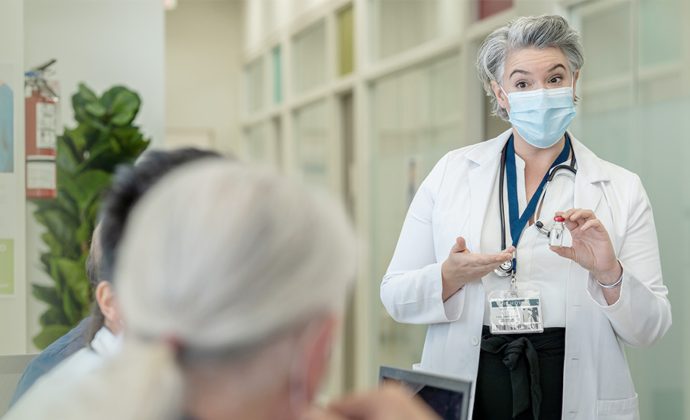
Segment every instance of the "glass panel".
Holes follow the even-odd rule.
[[[306,29],[294,37],[294,53],[292,67],[294,78],[294,93],[302,93],[324,84],[327,78],[326,71],[326,38],[325,23],[322,21]]]
[[[462,4],[456,0],[369,0],[370,14],[370,29],[375,43],[372,47],[373,58],[385,58],[423,44],[435,38],[457,32],[460,28],[459,19],[461,14],[459,8]]]
[[[688,419],[690,364],[688,353],[690,346],[690,312],[685,304],[685,297],[690,293],[683,264],[690,253],[690,189],[682,183],[690,176],[686,162],[690,157],[690,146],[686,139],[690,126],[690,94],[687,89],[690,42],[687,26],[681,23],[690,20],[690,7],[685,0],[641,0],[618,3],[614,8],[574,8],[574,16],[581,20],[586,61],[582,86],[582,113],[577,117],[576,135],[599,156],[633,171],[641,177],[653,206],[661,254],[663,272],[673,310],[673,326],[660,342],[647,349],[627,348],[628,360],[640,401],[640,418],[659,419]],[[628,73],[633,67],[637,70],[622,84],[616,85],[612,76],[617,72]],[[607,100],[616,105],[600,108],[601,112],[592,112],[595,106],[590,102]],[[630,65],[623,65],[621,60],[629,60]]]
[[[680,0],[639,0],[639,76],[640,85],[638,89],[640,102],[649,103],[682,97],[683,91],[679,87],[687,83],[683,78],[683,38],[686,27],[683,20],[683,3],[688,3]]]
[[[395,247],[407,209],[420,183],[436,162],[447,152],[462,145],[457,140],[461,138],[460,115],[460,61],[456,55],[383,79],[374,83],[372,95],[372,216],[372,296],[379,296],[379,283],[386,270]],[[374,313],[378,315],[378,322],[374,322],[375,346],[371,368],[375,375],[379,363],[407,367],[419,361],[426,328],[422,326],[403,325],[393,321],[376,299]]]
[[[333,186],[333,168],[331,164],[334,151],[334,140],[329,132],[330,122],[330,116],[328,112],[328,105],[324,99],[305,106],[295,112],[295,141],[297,164],[303,178],[307,183],[328,189]]]
[[[272,142],[275,150],[274,154],[276,167],[280,168],[282,167],[283,147],[283,132],[282,123],[280,117],[273,118],[271,123],[272,135]]]
[[[263,107],[264,99],[264,73],[263,60],[259,58],[247,65],[245,69],[246,88],[246,110],[250,113],[256,112]]]
[[[484,112],[484,139],[491,139],[496,137],[511,127],[510,123],[493,114],[493,108],[491,98],[487,95],[483,96]]]
[[[277,46],[272,49],[273,75],[273,100],[275,104],[280,104],[282,101],[282,72],[281,47]]]
[[[338,12],[337,16],[338,26],[338,72],[339,76],[349,75],[354,69],[354,18],[353,7],[350,6]]]
[[[681,59],[683,27],[682,3],[678,0],[639,0],[639,64],[643,67],[655,66],[664,63],[679,63]]]
[[[582,72],[581,84],[582,108],[582,113],[595,114],[630,106],[633,100],[632,80],[633,76],[633,41],[630,36],[633,19],[632,14],[632,6],[626,2],[621,2],[604,7],[598,4],[588,7],[584,7],[580,16],[582,41],[586,48],[585,67]],[[611,28],[617,28],[614,32]]]
[[[279,166],[279,150],[275,134],[267,122],[262,122],[245,129],[245,147],[248,157],[251,161],[272,166]]]
[[[267,148],[267,142],[265,141],[266,135],[264,124],[260,123],[245,129],[245,149],[250,160],[260,162],[258,161],[263,161],[268,153]]]

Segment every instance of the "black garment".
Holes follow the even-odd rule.
[[[561,418],[562,403],[565,336],[565,328],[546,328],[542,334],[530,334],[492,335],[488,326],[484,326],[483,330],[474,406],[473,420],[549,420]]]

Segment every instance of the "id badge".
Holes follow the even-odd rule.
[[[539,290],[527,288],[521,288],[515,291],[509,290],[503,290],[491,292],[489,296],[491,331],[492,334],[497,334],[542,333],[544,329],[543,324],[540,294]]]

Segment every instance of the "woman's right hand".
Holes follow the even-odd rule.
[[[515,248],[512,246],[501,252],[496,254],[475,254],[470,252],[463,237],[457,237],[455,243],[451,249],[448,258],[442,263],[442,274],[443,290],[442,294],[444,302],[456,293],[469,282],[480,279],[498,267],[503,263],[512,259]]]

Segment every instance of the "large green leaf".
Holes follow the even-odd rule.
[[[101,103],[97,102],[92,102],[94,103],[89,103],[85,105],[85,110],[94,117],[101,118],[105,116],[107,111],[106,109]]]
[[[48,247],[50,251],[50,254],[55,255],[63,255],[63,244],[55,238],[53,234],[49,232],[44,232],[41,236],[41,238]]]
[[[53,280],[53,286],[33,285],[33,295],[50,306],[40,318],[44,329],[33,341],[39,348],[43,348],[87,315],[91,305],[91,292],[84,266],[88,253],[90,238],[97,219],[102,194],[110,184],[112,173],[119,164],[131,164],[150,144],[139,128],[132,124],[141,106],[141,100],[137,94],[121,86],[114,87],[99,97],[84,84],[80,84],[77,93],[72,96],[72,104],[78,125],[73,128],[66,128],[58,138],[57,178],[58,199],[35,201],[36,209],[33,217],[47,229],[41,236],[48,250],[40,255],[41,265]]]
[[[78,90],[77,95],[81,98],[87,102],[94,102],[98,100],[96,93],[83,83],[79,83],[78,86]]]
[[[57,258],[56,262],[59,274],[77,302],[79,304],[88,306],[89,302],[89,283],[86,275],[85,266],[82,260],[78,261],[62,258]]]
[[[89,170],[81,173],[76,177],[76,182],[81,188],[78,200],[80,211],[83,214],[86,208],[88,208],[93,202],[101,197],[103,193],[110,185],[112,175],[110,173],[100,170]]]
[[[45,327],[52,325],[68,325],[68,321],[66,316],[63,311],[61,306],[54,305],[47,309],[41,316],[39,320],[41,325]]]
[[[96,221],[98,217],[100,209],[101,201],[99,200],[95,200],[83,211],[83,216],[85,220],[91,220]]]
[[[102,97],[101,102],[108,110],[108,114],[110,117],[110,123],[116,126],[123,126],[131,124],[138,112],[141,102],[140,98],[136,93],[121,86],[116,86],[106,92]]]
[[[73,223],[79,223],[80,217],[80,209],[72,196],[68,194],[58,194],[57,199],[47,200],[37,200],[34,202],[35,208],[34,215],[39,217],[44,213],[48,211],[54,211],[64,215],[65,218],[73,220]]]
[[[76,325],[81,319],[82,309],[79,305],[79,303],[70,290],[67,289],[63,291],[61,298],[62,298],[62,304],[64,312],[68,319],[70,325]]]
[[[64,281],[64,278],[60,275],[59,270],[57,265],[57,261],[60,257],[51,255],[48,261],[48,273],[51,277],[55,283],[55,290],[61,300],[63,295],[67,289],[67,286]]]
[[[41,301],[46,303],[51,306],[61,306],[61,299],[55,287],[32,284],[32,295]]]
[[[75,118],[79,123],[83,123],[93,118],[86,110],[86,105],[95,102],[99,100],[95,93],[84,84],[80,83],[78,88],[78,92],[72,96],[72,102]]]
[[[56,255],[49,252],[45,252],[40,255],[40,261],[44,272],[50,274],[50,261],[53,257],[53,255]]]
[[[57,159],[56,157],[57,166],[69,171],[73,171],[80,163],[83,157],[79,147],[79,143],[86,140],[82,137],[78,137],[82,134],[75,131],[71,132],[65,131],[65,133],[57,138]]]
[[[39,334],[33,338],[33,342],[36,347],[42,349],[48,346],[60,337],[67,333],[71,329],[71,325],[51,325],[43,328]]]
[[[38,222],[44,225],[47,229],[54,237],[58,241],[63,244],[63,251],[67,257],[76,258],[80,252],[78,244],[74,240],[74,234],[78,228],[79,223],[70,217],[68,213],[64,211],[56,209],[47,209],[47,210],[35,213],[35,217]]]
[[[93,133],[87,124],[81,124],[72,130],[65,130],[64,134],[58,139],[58,163],[60,164],[61,155],[65,154],[75,163],[69,167],[65,166],[66,169],[71,169],[77,164],[81,163],[85,159],[85,155],[89,148],[90,139],[93,137]]]

